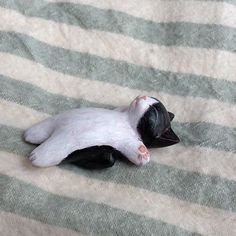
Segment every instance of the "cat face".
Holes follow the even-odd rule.
[[[172,145],[179,142],[179,138],[176,135],[171,128],[171,122],[174,117],[173,113],[167,111],[164,105],[158,100],[152,97],[144,96],[138,96],[130,105],[129,110],[129,114],[131,122],[135,127],[140,135],[141,139],[143,140],[144,144],[150,147],[163,147],[167,146]]]

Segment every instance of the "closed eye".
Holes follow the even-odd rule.
[[[163,133],[166,133],[170,128],[169,126],[167,129],[166,127]]]

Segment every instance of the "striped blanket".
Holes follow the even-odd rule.
[[[36,235],[159,235],[219,235],[223,236],[236,235],[236,59],[236,0],[230,0],[154,0],[45,0],[0,0],[0,236],[19,235],[29,236]],[[126,105],[139,94],[151,95],[159,99],[176,115],[173,128],[181,139],[181,143],[172,147],[151,150],[151,162],[141,168],[119,162],[111,169],[96,171],[87,171],[68,164],[49,168],[38,168],[32,167],[27,157],[35,146],[27,144],[22,139],[22,132],[35,123],[65,110],[82,106],[111,107]]]

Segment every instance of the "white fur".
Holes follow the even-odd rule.
[[[41,167],[46,167],[56,165],[60,163],[64,159],[73,151],[97,145],[109,145],[120,151],[122,153],[132,162],[137,165],[142,165],[147,163],[150,159],[148,151],[141,140],[136,128],[139,120],[148,108],[149,106],[157,101],[149,97],[143,96],[144,97],[139,96],[128,107],[112,110],[96,108],[84,108],[71,110],[47,119],[33,126],[25,132],[24,136],[26,141],[32,143],[41,145],[34,149],[30,155],[30,159],[33,165]]]

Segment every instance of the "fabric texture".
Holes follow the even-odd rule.
[[[191,0],[128,0],[124,1],[112,0],[30,0],[0,0],[0,235],[181,235],[236,235],[236,23],[236,0],[207,0],[203,1]],[[125,162],[118,161],[113,168],[105,170],[87,171],[68,164],[47,168],[33,168],[27,158],[35,146],[25,143],[22,138],[23,131],[37,122],[66,110],[79,107],[103,107],[110,108],[127,105],[139,94],[152,96],[161,100],[168,110],[176,114],[172,127],[181,140],[179,144],[171,147],[151,150],[151,162],[141,168]]]

